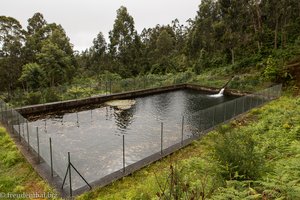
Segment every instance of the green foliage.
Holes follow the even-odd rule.
[[[264,171],[264,160],[262,155],[257,151],[256,146],[256,141],[252,137],[252,132],[243,132],[243,133],[238,130],[235,131],[232,131],[221,133],[217,136],[215,144],[213,146],[213,156],[219,161],[222,166],[224,170],[223,175],[227,180],[257,180]]]
[[[24,65],[22,69],[22,74],[20,78],[19,77],[19,81],[24,82],[26,83],[28,87],[32,89],[36,89],[42,87],[46,85],[45,81],[46,77],[46,75],[44,71],[41,67],[41,66],[36,63],[30,63],[25,65]]]
[[[276,60],[275,60],[271,57],[269,57],[266,62],[266,67],[263,73],[264,77],[265,77],[269,80],[273,81],[277,81],[278,80],[281,73],[281,67],[280,69]]]
[[[71,98],[76,99],[80,97],[84,97],[91,96],[91,95],[93,92],[94,91],[90,88],[82,87],[74,86],[72,87],[67,90],[67,94],[70,95]]]
[[[57,90],[55,88],[51,87],[49,88],[45,88],[43,94],[43,99],[42,99],[44,103],[50,102],[54,102],[62,100],[61,99],[60,95],[59,95]],[[62,93],[65,91],[61,92]]]
[[[46,73],[47,73],[48,81],[49,86],[55,86],[59,84],[67,82],[70,74],[74,69],[72,62],[71,57],[67,55],[67,53],[61,49],[60,49],[59,45],[58,45],[48,41],[43,44],[42,50],[41,48],[41,53],[37,54],[38,61]]]
[[[50,192],[54,194],[57,193],[43,182],[39,176],[30,165],[26,161],[17,148],[15,144],[9,136],[4,128],[0,127],[0,191],[3,193],[34,193],[39,192],[37,193]]]
[[[42,93],[39,91],[35,91],[37,92],[29,92],[24,94],[26,94],[24,98],[25,103],[24,101],[24,103],[27,105],[39,104],[41,102],[42,98]]]

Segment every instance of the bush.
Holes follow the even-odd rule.
[[[250,56],[238,61],[233,65],[232,64],[232,69],[236,72],[241,72],[241,70],[247,68],[251,67],[256,66],[257,63],[261,61],[262,58],[261,55],[257,54]]]
[[[280,67],[278,65],[278,61],[271,57],[271,56],[267,59],[266,63],[266,67],[263,73],[263,76],[268,80],[273,81],[277,81],[281,75],[281,71],[282,71]]]
[[[54,88],[45,88],[44,91],[44,101],[47,102],[53,102],[60,101],[60,97],[57,93]]]
[[[262,155],[257,152],[255,140],[252,138],[252,134],[248,132],[240,133],[239,130],[232,131],[228,131],[228,127],[224,130],[221,130],[219,135],[217,136],[216,141],[213,146],[213,155],[220,163],[224,169],[223,173],[223,177],[228,180],[256,180],[263,173],[264,163]]]
[[[40,91],[36,91],[38,92],[30,92],[25,94],[25,104],[27,105],[31,105],[38,104],[42,101],[41,100],[42,95]]]

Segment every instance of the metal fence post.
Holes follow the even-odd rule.
[[[235,99],[234,102],[235,102],[234,105],[234,117],[236,117],[237,113],[236,115],[237,109],[237,99]]]
[[[245,100],[246,96],[243,97],[243,101],[242,108],[244,109],[242,109],[244,114],[245,110]]]
[[[163,122],[161,122],[161,156],[163,153]]]
[[[8,120],[7,111],[7,106],[5,104],[5,109],[4,116],[5,114],[4,120],[5,118],[5,124],[9,125],[8,124]]]
[[[91,108],[91,122],[93,122],[93,110]]]
[[[79,127],[79,119],[78,112],[76,112],[77,120],[77,127]]]
[[[27,140],[25,138],[25,134],[24,121],[22,124],[22,131],[24,140]]]
[[[30,140],[29,131],[28,120],[26,120],[27,132],[27,149],[29,152],[30,148]]]
[[[108,84],[108,83],[106,79],[105,86],[105,93],[107,96]]]
[[[215,118],[216,110],[216,106],[214,106],[213,109],[213,117],[212,124],[213,122],[212,126],[216,125],[215,124]]]
[[[38,159],[38,163],[40,163],[40,145],[39,136],[39,132],[38,127],[36,127],[37,141],[37,147]]]
[[[183,115],[182,118],[182,123],[181,136],[181,144],[183,147],[184,133],[184,121],[185,119]]]
[[[44,132],[47,133],[47,119],[45,117],[44,128]]]
[[[224,116],[223,121],[224,123],[226,120],[226,114],[227,110],[226,107],[227,103],[224,103],[224,115],[223,118]]]
[[[70,193],[70,197],[72,197],[72,184],[71,169],[71,163],[70,152],[68,152],[68,164],[69,178]]]
[[[51,173],[51,177],[53,177],[53,159],[52,144],[52,140],[50,136],[49,140],[50,154],[50,161]]]
[[[12,107],[10,110],[11,116],[11,128],[12,134],[15,134],[14,123],[13,111]]]
[[[125,135],[122,136],[123,140],[123,173],[125,173]]]
[[[112,94],[112,81],[110,79],[110,87],[109,85],[110,89],[110,94]]]
[[[21,131],[20,120],[20,116],[18,113],[18,125],[19,137],[19,141],[21,141]]]

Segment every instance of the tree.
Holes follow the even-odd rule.
[[[25,37],[25,34],[20,23],[15,19],[11,17],[0,16],[0,90],[5,90],[5,89],[9,92],[18,85],[17,83],[11,80],[16,80],[19,78],[21,71],[21,66],[23,65],[22,56],[22,49]]]
[[[41,13],[35,13],[32,18],[28,18],[28,24],[27,28],[26,39],[24,50],[24,56],[27,63],[31,63],[37,62],[36,54],[40,52],[42,47],[42,42],[47,38],[48,34],[46,34],[48,24]]]
[[[74,72],[74,67],[72,64],[72,58],[64,51],[60,48],[58,44],[51,42],[51,40],[46,40],[44,42],[40,53],[37,54],[37,58],[39,63],[47,75],[47,81],[49,86],[54,86],[65,83],[65,82],[69,81],[72,76]]]
[[[90,59],[90,67],[97,72],[97,73],[99,77],[100,72],[105,70],[106,69],[107,61],[107,56],[106,52],[107,48],[107,44],[103,35],[101,31],[93,41],[93,46],[89,49]]]
[[[165,30],[163,30],[160,34],[156,42],[156,49],[159,55],[164,56],[168,56],[173,51],[174,45],[174,38]]]
[[[136,67],[137,59],[139,53],[140,53],[136,45],[140,44],[139,38],[135,29],[133,17],[129,15],[126,7],[122,6],[117,11],[117,15],[116,19],[114,23],[113,30],[109,32],[110,45],[109,46],[109,51],[112,58],[115,62],[117,66],[114,70],[116,70],[124,77],[129,77],[137,74],[134,74],[134,67]]]

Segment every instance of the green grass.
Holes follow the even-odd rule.
[[[54,193],[53,189],[50,188],[38,175],[31,166],[25,159],[19,151],[14,143],[4,128],[0,126],[0,193],[7,194],[9,193],[20,194],[24,193],[31,194],[37,193],[42,194],[45,192]]]

